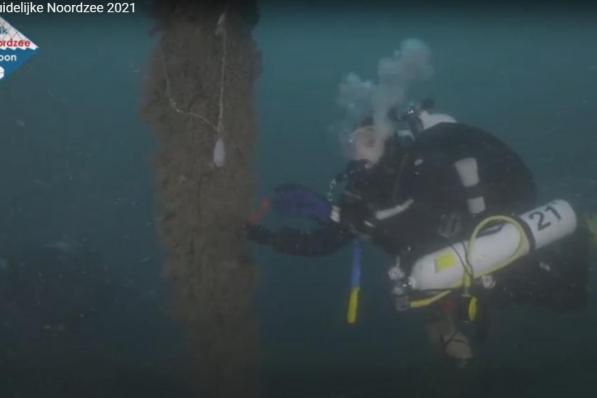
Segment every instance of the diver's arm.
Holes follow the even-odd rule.
[[[307,231],[293,228],[285,227],[273,232],[260,225],[249,225],[247,228],[247,236],[249,240],[257,243],[271,245],[278,252],[295,256],[316,257],[329,255],[335,252],[345,245],[353,238],[353,234],[346,228],[334,223],[329,223],[318,229]]]

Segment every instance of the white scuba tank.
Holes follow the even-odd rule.
[[[574,232],[577,226],[577,216],[569,203],[563,200],[555,200],[545,205],[532,210],[516,218],[522,228],[518,228],[514,225],[509,223],[498,224],[488,228],[478,236],[470,254],[469,263],[472,269],[473,279],[489,274],[509,264],[504,264],[515,255],[524,256],[532,250],[541,248],[561,239]],[[410,287],[414,290],[437,290],[457,288],[463,285],[464,277],[466,252],[469,242],[459,242],[424,256],[415,262],[408,280]]]

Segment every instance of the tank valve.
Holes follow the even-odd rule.
[[[402,270],[401,265],[400,258],[397,256],[395,265],[388,270],[388,276],[390,280],[395,284],[392,290],[392,294],[395,298],[395,306],[397,311],[404,311],[410,308],[410,300],[408,295],[409,289],[408,278],[407,280],[406,273]]]

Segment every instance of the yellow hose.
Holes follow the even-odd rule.
[[[411,309],[420,308],[431,305],[432,304],[451,293],[450,289],[445,291],[441,292],[429,298],[412,301],[409,304],[409,305]]]
[[[472,267],[468,262],[478,236],[482,229],[486,227],[487,224],[498,221],[513,225],[517,230],[520,236],[519,244],[514,254],[510,257],[492,268],[491,272],[495,272],[497,270],[509,265],[524,255],[525,248],[528,244],[528,241],[526,237],[525,231],[520,222],[513,218],[508,216],[498,215],[487,217],[476,226],[473,232],[466,248],[466,257],[465,259],[466,265],[469,269],[472,276]]]

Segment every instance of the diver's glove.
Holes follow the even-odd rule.
[[[259,244],[266,245],[271,245],[273,240],[273,234],[270,230],[263,226],[258,224],[247,223],[244,228],[245,230],[246,236],[248,240]]]
[[[359,200],[355,201],[345,200],[337,209],[333,218],[337,223],[350,230],[354,233],[358,233],[367,235],[376,228],[378,221],[375,217],[373,207]]]

